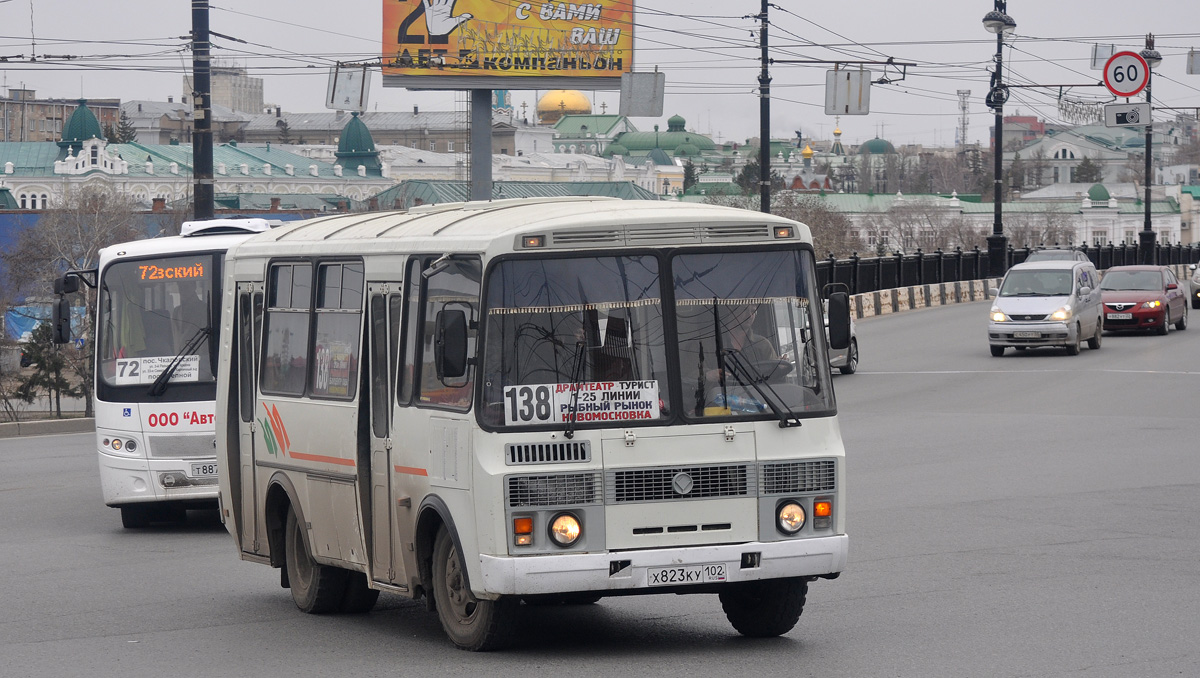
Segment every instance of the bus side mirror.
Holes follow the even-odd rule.
[[[54,293],[61,295],[74,293],[78,291],[79,285],[79,278],[74,275],[64,275],[54,280]]]
[[[64,296],[60,296],[56,302],[52,305],[52,339],[54,344],[68,344],[71,340],[71,309],[69,300]]]
[[[850,343],[850,333],[849,295],[844,292],[832,292],[828,298],[829,330],[830,345],[832,349],[839,350],[847,348]]]
[[[463,310],[449,310],[445,309],[437,313],[435,324],[435,362],[437,369],[437,375],[440,380],[459,378],[465,376],[467,369],[467,359],[468,329],[466,316]]]

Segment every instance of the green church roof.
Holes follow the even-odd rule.
[[[77,149],[81,148],[83,141],[94,138],[104,139],[103,132],[97,119],[87,106],[85,99],[79,99],[77,107],[68,119],[64,126],[62,139],[57,142],[59,147],[64,148],[71,147]]]
[[[895,154],[896,150],[892,144],[886,140],[876,137],[876,138],[866,142],[859,147],[859,153],[864,154],[869,153],[874,155],[879,154]]]
[[[1089,188],[1088,195],[1089,199],[1093,202],[1106,202],[1110,200],[1111,196],[1108,190],[1101,184],[1098,183]]]
[[[343,166],[353,169],[361,165],[373,172],[380,170],[381,165],[371,133],[365,124],[359,117],[359,112],[353,112],[352,116],[343,129],[339,139],[338,148],[335,155]]]

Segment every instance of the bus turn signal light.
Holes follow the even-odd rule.
[[[533,519],[531,517],[513,518],[514,543],[519,546],[532,544]]]

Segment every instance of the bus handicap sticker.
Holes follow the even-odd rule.
[[[630,380],[626,381],[609,381],[508,386],[504,388],[506,425],[553,424],[565,424],[573,410],[576,423],[609,422],[619,424],[660,418],[659,386],[657,380]]]

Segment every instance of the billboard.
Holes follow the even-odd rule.
[[[382,62],[384,86],[430,89],[543,89],[558,88],[619,89],[621,75],[633,70],[633,0],[611,0],[605,3],[521,2],[510,0],[383,0]]]

